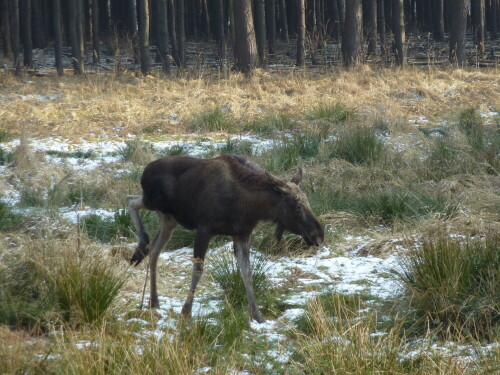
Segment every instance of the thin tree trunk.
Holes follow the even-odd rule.
[[[33,31],[32,29],[33,41],[33,48],[45,48],[45,33],[43,16],[41,0],[32,0],[32,25]]]
[[[490,19],[491,21],[491,37],[492,41],[497,39],[498,27],[498,13],[499,7],[498,0],[491,0],[491,7],[490,5],[491,13]]]
[[[60,0],[52,0],[52,11],[54,39],[55,57],[55,62],[57,73],[61,77],[64,73],[62,55],[62,43],[61,20],[61,7]]]
[[[147,0],[138,0],[139,40],[139,44],[141,64],[141,72],[145,75],[149,74],[150,70],[150,62],[149,39],[149,6]]]
[[[306,28],[305,17],[305,0],[297,0],[297,39],[296,66],[305,66],[305,32]]]
[[[2,39],[3,53],[4,57],[9,57],[12,52],[11,37],[9,17],[9,7],[8,0],[0,0],[1,17],[0,24],[1,24],[0,33]]]
[[[157,17],[158,27],[157,44],[158,50],[162,65],[162,69],[165,74],[170,74],[170,64],[169,45],[168,22],[168,9],[167,0],[155,0],[158,1],[158,9],[159,11]]]
[[[201,5],[202,9],[201,15],[202,21],[201,30],[202,28],[203,38],[207,42],[210,38],[210,22],[208,8],[207,4],[207,0],[201,0]]]
[[[287,21],[287,10],[285,0],[278,0],[280,16],[281,39],[284,43],[288,44],[289,42],[288,19]]]
[[[332,28],[332,36],[334,41],[336,42],[340,41],[341,37],[340,18],[340,13],[337,0],[333,0],[332,3],[332,19],[333,23]]]
[[[263,65],[265,64],[266,56],[266,38],[265,15],[265,5],[264,0],[254,0],[254,23],[258,55],[260,64]]]
[[[168,21],[169,34],[171,49],[171,53],[175,64],[179,67],[180,63],[178,49],[177,44],[176,21],[174,0],[168,0],[168,9],[169,23]]]
[[[437,41],[444,41],[444,0],[434,0],[434,23],[433,21],[434,27],[433,38]]]
[[[267,40],[268,50],[269,54],[274,55],[275,53],[276,28],[276,4],[275,0],[266,0],[266,28]]]
[[[366,11],[365,13],[367,17],[365,21],[366,33],[368,42],[367,51],[367,56],[374,54],[376,54],[377,36],[377,0],[365,0]]]
[[[11,0],[11,10],[10,14],[11,20],[11,24],[10,26],[12,38],[13,60],[14,74],[19,75],[21,71],[19,56],[20,48],[20,35],[19,4],[19,0]]]
[[[404,8],[403,0],[392,0],[393,10],[393,29],[395,45],[396,53],[396,64],[403,67],[406,63],[405,38]]]
[[[82,55],[80,47],[78,33],[80,28],[77,24],[79,19],[77,14],[78,10],[79,0],[69,0],[69,38],[70,40],[73,64],[75,74],[82,74],[84,71],[83,64]]]
[[[474,42],[477,47],[479,52],[481,53],[484,51],[485,29],[485,22],[484,15],[485,5],[484,0],[471,0],[471,11],[472,27],[474,35]]]
[[[100,54],[99,31],[99,0],[92,0],[92,30],[93,52],[93,60],[94,64],[99,64],[100,60]]]
[[[226,54],[225,38],[224,15],[224,11],[223,0],[217,0],[217,34],[218,50],[218,54],[220,61],[220,68],[222,72],[224,69]]]
[[[185,66],[186,60],[186,44],[185,23],[184,0],[176,0],[176,16],[177,38],[177,43],[180,65],[181,67]]]
[[[361,50],[362,28],[362,8],[361,0],[346,0],[345,20],[342,44],[343,65],[347,68],[350,68],[359,65],[361,62]]]
[[[467,0],[454,0],[451,17],[450,40],[449,54],[450,62],[462,66],[465,64],[465,51],[466,33],[467,11]]]
[[[387,46],[385,37],[386,35],[386,30],[385,9],[385,5],[384,0],[377,0],[377,27],[379,35],[379,39],[381,54],[384,56],[388,55],[387,54]]]
[[[250,0],[233,0],[233,7],[235,26],[235,43],[234,48],[236,65],[240,71],[248,75],[250,75],[256,64],[257,58],[257,50],[256,39],[253,22],[251,2]]]
[[[33,47],[32,41],[31,16],[31,0],[22,0],[21,4],[22,16],[22,24],[21,22],[22,30],[22,35],[24,51],[24,67],[31,67],[33,63],[33,55],[32,51]]]

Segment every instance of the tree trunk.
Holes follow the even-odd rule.
[[[150,70],[150,62],[149,39],[149,6],[147,0],[138,0],[139,39],[139,43],[141,66],[141,72],[145,75],[149,74]]]
[[[377,0],[364,0],[363,3],[366,9],[365,13],[367,18],[365,21],[366,33],[368,43],[367,50],[367,56],[374,54],[376,54],[377,36]]]
[[[444,41],[444,0],[434,0],[434,23],[433,21],[434,27],[433,38],[437,41]]]
[[[32,42],[31,16],[31,15],[31,0],[21,0],[21,16],[22,36],[24,51],[24,67],[31,67],[33,63],[33,55],[32,51],[33,47]]]
[[[0,9],[1,15],[0,26],[1,24],[0,30],[0,34],[2,39],[3,53],[4,57],[9,57],[12,52],[11,37],[9,17],[9,7],[8,0],[0,0]]]
[[[258,55],[260,64],[263,65],[265,64],[266,56],[266,38],[265,15],[265,5],[264,0],[254,0],[254,23]]]
[[[136,0],[127,0],[127,16],[126,14],[127,22],[127,28],[129,31],[132,44],[132,51],[134,58],[134,63],[140,63],[140,58],[139,37],[138,28],[137,7]]]
[[[46,43],[45,42],[45,36],[44,21],[43,17],[41,0],[32,0],[32,25],[33,31],[32,29],[33,41],[33,48],[44,48]]]
[[[234,22],[235,26],[235,44],[234,49],[236,65],[240,71],[248,75],[250,75],[256,64],[257,58],[257,52],[256,39],[253,22],[251,0],[234,0],[233,2]]]
[[[177,46],[177,39],[175,9],[174,0],[168,0],[168,12],[169,20],[168,24],[169,30],[169,35],[171,47],[172,56],[175,63],[177,67],[181,67],[180,66],[179,54]]]
[[[379,39],[381,54],[384,56],[388,55],[387,54],[387,46],[385,37],[386,31],[385,9],[385,5],[384,0],[377,0],[377,27],[379,34]]]
[[[73,64],[75,74],[82,74],[84,71],[82,52],[80,46],[79,38],[78,34],[81,28],[78,25],[79,20],[78,15],[78,11],[79,0],[69,0],[69,38],[70,40]]]
[[[165,74],[170,74],[170,64],[169,45],[168,22],[168,9],[167,0],[155,0],[158,1],[158,9],[159,11],[157,17],[158,26],[157,45],[158,50],[162,65],[162,69]]]
[[[451,63],[461,66],[465,65],[465,50],[466,34],[467,12],[467,0],[455,0],[451,12],[450,42],[449,51],[449,58]]]
[[[179,57],[180,67],[184,67],[186,62],[186,44],[185,23],[184,0],[176,0],[176,16],[177,38],[177,44]]]
[[[338,6],[338,2],[335,0],[332,3],[332,19],[333,23],[332,28],[332,35],[333,39],[335,42],[339,42],[341,38],[340,19],[340,12]]]
[[[498,0],[491,0],[491,7],[490,5],[491,13],[490,19],[491,21],[491,37],[492,41],[497,39],[498,27],[498,13],[499,7]]]
[[[343,36],[342,45],[343,65],[347,68],[355,67],[361,63],[361,51],[362,29],[362,11],[361,0],[346,0],[345,19]]]
[[[11,24],[10,26],[12,38],[13,61],[14,73],[15,75],[19,75],[21,70],[19,57],[20,47],[20,31],[19,8],[19,0],[11,0],[11,10],[10,14],[11,20]]]
[[[267,40],[268,50],[269,54],[274,55],[275,53],[276,26],[276,6],[275,0],[266,0],[266,28]]]
[[[94,64],[99,64],[100,60],[99,27],[99,0],[92,0],[92,31],[93,53],[93,60]]]
[[[203,35],[203,39],[207,42],[210,38],[210,22],[208,8],[207,4],[207,0],[201,0],[201,6],[202,10],[201,15],[201,19],[202,23],[201,28]]]
[[[217,8],[216,12],[217,14],[217,34],[218,50],[218,54],[220,61],[220,68],[222,72],[224,69],[226,55],[225,40],[224,14],[223,0],[217,0]]]
[[[52,12],[54,36],[55,60],[55,64],[58,76],[62,76],[64,73],[62,55],[62,43],[61,20],[61,7],[60,0],[52,0]]]
[[[306,28],[305,21],[305,0],[297,0],[297,32],[296,65],[299,66],[305,66],[305,32]]]
[[[472,26],[474,37],[474,42],[477,47],[479,52],[482,53],[484,50],[485,28],[485,24],[484,15],[485,5],[484,0],[471,0],[471,12]]]
[[[288,29],[287,10],[285,0],[278,0],[280,16],[280,25],[281,33],[280,33],[282,41],[287,44],[289,43],[289,33]]]
[[[406,63],[405,38],[404,8],[403,0],[392,0],[393,8],[393,29],[395,45],[396,53],[396,64],[403,67]]]

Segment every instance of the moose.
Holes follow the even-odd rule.
[[[250,236],[259,221],[273,221],[276,225],[276,236],[279,242],[285,230],[301,236],[309,246],[320,246],[324,239],[324,230],[311,210],[306,196],[298,186],[303,176],[302,168],[298,170],[291,180],[287,181],[261,169],[258,165],[243,156],[231,155],[224,155],[211,159],[200,159],[186,156],[166,157],[149,163],[145,168],[141,179],[142,195],[130,195],[126,198],[134,226],[138,233],[138,245],[130,261],[134,265],[138,265],[146,256],[150,254],[150,307],[159,308],[157,289],[157,264],[161,250],[169,240],[177,223],[190,230],[196,230],[194,245],[192,276],[190,290],[182,310],[184,316],[190,316],[196,287],[203,273],[205,257],[211,237],[217,235],[225,235],[232,236],[234,253],[246,290],[251,319],[261,323],[265,321],[256,303],[249,256],[250,252]],[[159,218],[159,229],[151,245],[149,238],[143,226],[139,213],[141,209],[156,211]]]

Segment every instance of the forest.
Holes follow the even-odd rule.
[[[190,41],[202,43],[204,52],[213,56],[211,64],[248,73],[257,66],[263,67],[280,59],[280,55],[295,56],[289,63],[298,66],[326,64],[336,42],[340,51],[338,61],[348,68],[379,57],[378,62],[403,65],[420,54],[427,63],[443,63],[443,56],[436,56],[429,45],[443,42],[449,34],[447,60],[456,65],[496,63],[495,43],[500,25],[500,6],[498,0],[287,0],[107,0],[50,0],[0,0],[0,30],[3,56],[11,59],[14,73],[34,68],[33,49],[54,48],[54,64],[59,75],[63,74],[63,55],[69,54],[75,74],[84,73],[87,67],[101,64],[103,51],[110,55],[120,53],[120,49],[128,49],[133,60],[146,76],[156,63],[167,75],[173,67],[180,69],[194,64],[186,46]],[[472,42],[473,50],[467,55],[466,43],[468,35]]]

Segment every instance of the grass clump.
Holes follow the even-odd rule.
[[[66,198],[69,204],[83,203],[92,207],[97,207],[107,197],[107,192],[105,188],[101,186],[96,185],[78,184],[70,185],[70,186],[66,194]]]
[[[128,161],[139,164],[146,164],[154,159],[154,150],[152,145],[136,139],[134,140],[125,141],[125,146],[118,148],[117,153],[124,161]]]
[[[484,135],[484,127],[483,120],[480,114],[477,110],[473,108],[469,108],[464,110],[460,112],[458,122],[458,127],[467,137],[468,142],[474,151],[483,151],[485,143]]]
[[[254,132],[258,134],[269,135],[278,132],[290,131],[294,129],[294,122],[288,115],[279,113],[274,113],[267,116],[250,121],[245,127],[245,130]]]
[[[328,143],[327,148],[328,149],[330,158],[341,158],[353,164],[364,164],[374,162],[387,150],[382,140],[377,137],[376,130],[372,128],[358,126],[353,128],[343,129],[338,135],[336,139]]]
[[[103,243],[110,243],[114,242],[120,238],[132,238],[135,236],[133,223],[128,210],[121,210],[123,209],[115,211],[112,217],[105,217],[95,214],[88,215],[81,219],[81,225],[83,229],[88,235],[91,238]],[[151,231],[157,226],[156,216],[154,212],[146,211],[140,212],[141,218],[146,230]]]
[[[245,309],[248,307],[246,290],[235,260],[233,256],[223,254],[216,257],[212,262],[211,275],[213,279],[223,291],[225,300],[231,307]],[[262,306],[263,313],[272,311],[274,307],[276,299],[276,292],[267,276],[270,265],[264,257],[254,257],[251,261],[254,291],[258,301],[259,306]]]
[[[24,218],[20,215],[15,213],[9,205],[4,202],[0,201],[0,231],[4,232],[16,229],[24,222]]]
[[[423,330],[429,327],[442,328],[449,333],[463,335],[468,333],[477,338],[498,339],[500,331],[500,299],[498,293],[500,285],[500,235],[495,233],[481,239],[454,239],[442,233],[436,238],[425,240],[422,246],[413,250],[402,264],[403,270],[399,274],[408,306],[414,309],[417,321]]]
[[[0,165],[5,165],[11,163],[14,159],[14,155],[12,152],[6,151],[1,147],[0,148]]]
[[[223,154],[247,155],[253,155],[253,146],[251,142],[247,141],[242,141],[235,139],[228,138],[225,144],[217,148],[217,152],[222,155]]]
[[[54,150],[48,150],[46,155],[64,158],[69,158],[88,159],[92,159],[94,156],[95,152],[92,150],[88,150],[86,151],[82,150],[78,150],[70,152],[66,152]]]
[[[237,125],[235,121],[229,117],[224,109],[216,108],[212,110],[201,114],[194,119],[191,124],[191,131],[212,132],[224,132],[229,133],[237,130]]]
[[[310,119],[326,120],[332,123],[337,124],[343,123],[350,119],[354,117],[354,111],[351,109],[349,109],[344,105],[340,103],[321,103],[308,111],[307,116]]]

